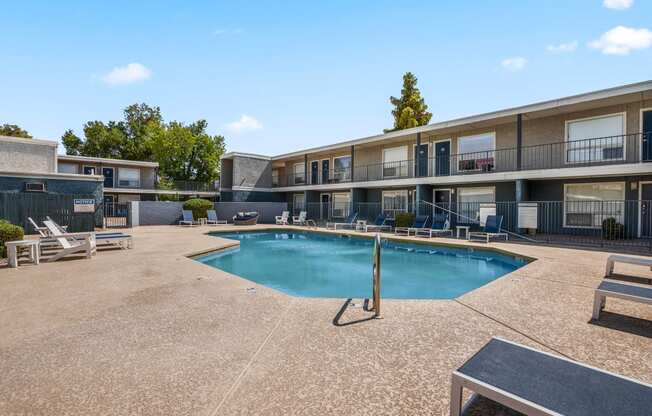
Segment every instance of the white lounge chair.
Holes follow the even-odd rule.
[[[179,221],[179,225],[188,226],[194,226],[198,224],[199,223],[194,220],[193,214],[191,210],[182,210],[182,215],[183,219]]]
[[[300,212],[299,216],[293,216],[292,219],[292,223],[295,225],[306,225],[307,213],[306,211],[300,211]]]
[[[408,227],[395,227],[394,233],[398,235],[405,234],[408,236],[412,233],[417,234],[420,230],[428,229],[428,225],[429,217],[428,215],[417,215],[414,220],[412,226]]]
[[[207,210],[207,217],[206,224],[211,225],[224,225],[228,223],[227,220],[219,220],[217,216],[217,214],[215,210]]]
[[[51,257],[46,260],[50,262],[56,261],[68,255],[82,253],[84,253],[86,258],[90,259],[96,252],[96,243],[94,233],[62,233],[52,221],[45,221],[44,223],[48,230],[59,245],[59,251]]]
[[[450,234],[452,238],[453,232],[450,228],[450,223],[447,214],[434,214],[432,224],[430,228],[426,228],[416,231],[416,236],[422,236],[432,238],[433,236]]]
[[[472,232],[468,233],[469,239],[474,237],[478,237],[485,238],[488,244],[491,238],[499,237],[503,237],[507,240],[509,239],[509,235],[502,230],[503,215],[488,215],[482,232]]]
[[[46,237],[50,234],[49,233],[48,229],[45,227],[41,227],[30,217],[28,217],[28,220],[37,233],[42,237]]]
[[[607,297],[612,297],[634,302],[652,305],[652,286],[623,283],[619,281],[608,279],[604,279],[594,293],[594,301],[592,319],[598,320],[601,312],[605,306]]]
[[[99,246],[118,246],[122,248],[133,248],[134,245],[132,236],[121,232],[102,232],[98,233],[94,233],[96,245]],[[58,242],[50,235],[49,231],[46,235],[41,234],[41,244],[46,247],[49,245],[58,245]],[[67,226],[62,226],[58,224],[48,216],[45,217],[57,227],[61,233],[67,233]],[[81,240],[84,240],[82,236]]]
[[[289,219],[289,211],[283,211],[281,216],[275,216],[275,220],[277,225],[288,225]]]
[[[349,214],[349,215],[345,221],[346,222],[330,222],[326,224],[326,228],[329,229],[337,230],[339,228],[355,228],[356,226],[356,222],[358,215],[357,211],[353,213]]]

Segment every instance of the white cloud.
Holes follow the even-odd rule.
[[[501,61],[502,66],[509,71],[514,72],[522,70],[526,66],[527,62],[526,58],[520,57],[510,57],[512,58],[507,58]]]
[[[232,29],[225,29],[221,28],[213,31],[213,36],[218,36],[231,34],[236,35],[243,34],[244,30],[240,28]]]
[[[622,26],[618,26],[601,35],[599,39],[591,42],[587,45],[591,48],[600,50],[603,54],[616,55],[628,55],[632,50],[645,49],[652,46],[652,32],[644,28],[639,29]]]
[[[610,9],[620,10],[624,10],[629,8],[633,5],[633,0],[604,0],[603,2],[603,6]]]
[[[578,45],[578,41],[572,41],[572,42],[557,44],[559,45],[549,45],[545,48],[550,52],[555,53],[568,53],[573,52],[577,49]]]
[[[143,81],[149,79],[151,75],[151,71],[146,67],[139,63],[129,63],[128,65],[121,67],[117,67],[112,70],[101,78],[104,82],[110,85],[124,85]]]
[[[262,123],[253,117],[246,115],[242,115],[239,120],[226,124],[226,129],[230,132],[234,134],[238,134],[262,129],[263,127]]]

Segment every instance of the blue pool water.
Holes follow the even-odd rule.
[[[342,236],[334,236],[308,232],[265,232],[213,233],[217,236],[240,241],[240,247],[196,258],[200,262],[295,296],[345,298],[364,298],[372,296],[372,262],[373,240]],[[384,242],[381,261],[381,293],[384,298],[405,299],[448,299],[460,296],[524,265],[524,260],[484,250],[474,250],[431,245]]]

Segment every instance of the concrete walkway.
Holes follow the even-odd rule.
[[[332,322],[345,299],[294,298],[196,262],[186,255],[226,246],[234,242],[204,234],[219,227],[184,228],[165,226],[134,228],[135,249],[102,251],[91,260],[72,260],[10,269],[0,266],[0,415],[47,415],[132,414],[153,415],[360,415],[447,414],[451,372],[494,335],[499,336],[652,383],[652,308],[610,299],[600,323],[590,323],[593,290],[602,278],[607,253],[500,243],[474,245],[495,248],[538,259],[521,269],[455,300],[383,301],[383,319],[336,327]],[[342,317],[343,323],[368,316],[359,308],[348,308]],[[650,277],[649,270],[618,265],[618,270]],[[440,243],[471,244],[455,240],[437,239]]]

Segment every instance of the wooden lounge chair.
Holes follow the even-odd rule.
[[[337,230],[339,228],[355,228],[358,214],[359,213],[355,212],[350,214],[349,215],[344,222],[331,222],[326,224],[326,228],[329,229]]]
[[[409,236],[412,233],[416,234],[419,230],[427,229],[429,220],[429,215],[417,215],[414,220],[412,226],[408,227],[396,227],[394,231],[396,235],[397,234],[404,234]]]
[[[47,227],[42,227],[37,224],[31,217],[27,217],[28,220],[36,232],[42,237],[47,237],[49,234]]]
[[[277,225],[288,225],[289,221],[289,211],[283,211],[281,216],[275,216],[275,221]]]
[[[199,223],[194,220],[193,214],[191,210],[182,210],[182,215],[183,219],[179,221],[179,225],[186,226],[194,226],[198,224]]]
[[[118,246],[122,248],[134,248],[133,238],[132,236],[121,232],[94,232],[96,246]],[[41,244],[47,247],[49,245],[56,245],[59,243],[49,233],[41,236]],[[62,226],[57,223],[48,216],[45,217],[62,233],[67,233],[67,226]],[[78,239],[85,239],[82,237]]]
[[[387,231],[391,231],[392,225],[387,223],[387,217],[382,213],[378,215],[373,224],[369,224],[365,225],[364,230],[366,232]]]
[[[433,217],[432,223],[430,228],[426,228],[419,230],[414,234],[417,236],[422,236],[432,238],[433,236],[450,234],[451,238],[453,236],[453,232],[450,228],[450,223],[447,214],[435,214]]]
[[[567,359],[497,338],[493,338],[452,374],[452,381],[450,411],[450,416],[461,416],[480,395],[526,415],[559,415],[576,416],[605,415],[636,416],[649,415],[652,408],[652,385],[621,376]],[[462,409],[462,391],[464,387],[476,393]]]
[[[476,237],[480,237],[485,239],[488,244],[491,238],[499,237],[503,237],[507,240],[509,239],[509,235],[502,230],[503,215],[488,215],[484,226],[483,231],[477,232],[472,232],[468,233],[469,239]]]
[[[605,308],[607,296],[635,302],[652,305],[652,286],[646,285],[639,285],[631,283],[625,283],[609,279],[605,279],[595,291],[593,309],[592,319],[598,320],[601,312]]]
[[[207,217],[206,224],[211,225],[224,225],[228,223],[227,220],[219,220],[217,216],[217,214],[215,210],[207,210]]]
[[[96,251],[96,245],[94,233],[63,233],[50,221],[44,221],[45,225],[59,245],[59,251],[51,257],[46,260],[50,262],[56,261],[68,255],[75,254],[84,253],[86,258],[90,259]]]

